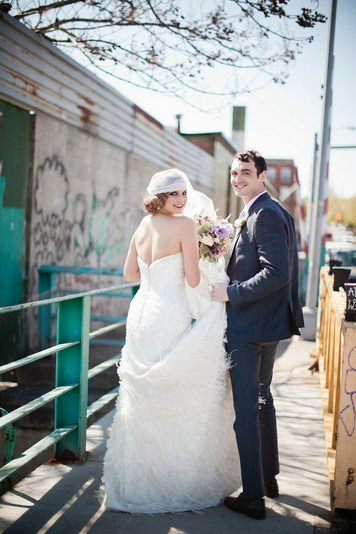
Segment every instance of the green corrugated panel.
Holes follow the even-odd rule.
[[[22,262],[24,210],[19,208],[4,208],[2,204],[6,181],[5,177],[0,177],[0,290],[0,307],[20,303],[22,302]],[[21,317],[19,312],[0,318],[0,365],[16,359],[21,356],[21,344],[20,340],[23,339],[23,332],[21,332]]]
[[[22,262],[24,234],[24,216],[29,155],[29,139],[30,117],[29,112],[0,100],[0,110],[2,114],[0,125],[0,158],[3,164],[0,186],[0,269],[1,273],[0,282],[0,306],[10,305],[22,302]]]
[[[24,213],[24,209],[14,208],[3,208],[1,205],[1,193],[0,196],[0,266],[1,270],[0,283],[0,307],[21,303],[22,301],[22,263],[23,241]],[[0,180],[4,182],[5,178],[1,176]]]
[[[29,146],[28,148],[29,138],[30,116],[28,111],[21,109],[6,102],[0,100],[0,112],[2,112],[2,119],[0,123],[0,158],[3,162],[2,175],[7,177],[7,185],[3,200],[3,207],[20,208],[25,208],[26,188],[28,168]]]
[[[4,306],[21,303],[23,299],[22,282],[24,231],[24,219],[28,171],[29,151],[30,116],[28,111],[24,110],[0,100],[0,111],[2,115],[0,123],[0,159],[3,165],[0,181],[0,306]],[[4,364],[21,357],[21,344],[24,336],[21,325],[21,314],[17,313],[0,319],[0,363]]]

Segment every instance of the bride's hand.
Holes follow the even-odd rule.
[[[227,289],[228,285],[226,284],[220,283],[216,283],[211,286],[211,293],[210,291],[212,301],[224,302],[228,302],[229,300]]]

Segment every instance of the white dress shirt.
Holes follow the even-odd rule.
[[[241,213],[239,218],[244,217],[246,218],[248,216],[250,208],[259,197],[268,192],[265,191],[263,191],[257,195],[253,198],[245,205],[243,210]]]

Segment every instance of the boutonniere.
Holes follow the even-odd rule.
[[[245,218],[239,218],[234,222],[234,226],[241,232],[247,221],[247,219]]]

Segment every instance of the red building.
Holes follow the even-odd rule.
[[[303,225],[304,217],[304,208],[300,196],[300,191],[297,167],[294,164],[294,160],[284,159],[267,159],[267,176],[269,181],[278,193],[277,197],[284,205],[294,217],[298,240],[303,245],[304,238],[304,229]]]

